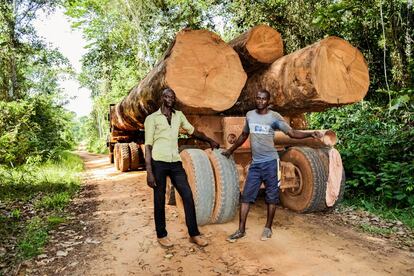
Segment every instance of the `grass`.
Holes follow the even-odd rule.
[[[64,207],[68,204],[70,200],[70,196],[68,192],[61,192],[48,196],[44,196],[43,198],[36,202],[36,208],[42,208],[48,210],[53,210],[62,211]]]
[[[387,228],[383,228],[375,226],[368,224],[364,223],[360,225],[360,227],[363,231],[371,234],[380,235],[388,235],[393,233],[394,231],[394,230]]]
[[[364,197],[358,196],[360,197],[346,198],[343,203],[347,206],[353,206],[369,212],[385,220],[400,221],[411,229],[414,229],[414,206],[407,208],[401,209],[390,206],[388,206],[384,203],[374,198]]]
[[[49,216],[47,219],[47,220],[49,224],[49,226],[55,227],[54,226],[64,222],[67,220],[65,218],[58,216],[56,216],[52,215],[54,216]]]
[[[43,193],[49,193],[68,192],[70,195],[78,189],[80,181],[79,172],[83,170],[83,164],[81,159],[75,154],[65,151],[60,154],[57,160],[50,161],[40,164],[30,164],[17,167],[12,169],[4,166],[0,166],[0,200],[5,201],[20,199],[21,200],[26,201],[32,198],[34,194]]]
[[[18,245],[19,250],[20,254],[23,258],[29,258],[37,255],[41,253],[43,247],[46,243],[48,239],[48,227],[40,217],[35,217],[30,219],[27,224],[25,228],[25,233],[22,238]]]
[[[79,156],[67,151],[63,151],[56,159],[41,163],[29,164],[13,168],[0,166],[0,246],[6,246],[14,242],[14,246],[8,248],[15,248],[16,252],[11,252],[11,257],[14,253],[17,257],[11,261],[11,259],[5,260],[0,258],[0,262],[5,262],[11,265],[19,260],[32,257],[41,253],[44,246],[48,240],[48,231],[57,225],[65,221],[64,209],[69,203],[72,197],[80,187],[81,180],[80,173],[83,169],[83,163]],[[15,236],[17,240],[10,239]]]

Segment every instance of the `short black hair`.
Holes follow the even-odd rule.
[[[171,92],[175,95],[174,89],[173,91],[172,89],[168,87],[164,89],[163,88],[162,95],[163,95],[168,92]]]
[[[266,94],[268,99],[272,98],[271,97],[271,95],[269,91],[265,89],[261,89],[256,93],[265,93]]]

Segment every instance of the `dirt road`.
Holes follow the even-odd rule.
[[[200,227],[201,231],[211,244],[203,249],[188,242],[186,230],[174,206],[167,206],[167,227],[169,235],[176,245],[171,249],[163,249],[157,244],[154,231],[151,190],[146,186],[146,175],[144,171],[139,172],[119,173],[107,161],[107,157],[103,155],[94,155],[80,152],[86,164],[85,188],[79,198],[74,202],[74,206],[80,206],[72,222],[61,227],[61,232],[69,234],[54,237],[59,243],[46,249],[46,256],[54,258],[37,260],[35,267],[26,270],[26,274],[93,275],[261,275],[414,275],[414,253],[393,248],[387,241],[367,236],[325,220],[323,215],[301,215],[279,208],[276,214],[273,239],[264,242],[259,240],[265,220],[265,205],[262,199],[253,207],[248,219],[247,236],[236,243],[228,243],[224,239],[237,228],[237,219],[222,225],[211,225]],[[57,249],[64,253],[57,254]]]

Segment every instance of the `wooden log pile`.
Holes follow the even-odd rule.
[[[135,130],[142,127],[146,116],[159,108],[159,102],[162,89],[168,86],[175,91],[178,102],[177,108],[188,114],[202,115],[209,114],[220,114],[242,116],[255,107],[255,95],[258,90],[265,89],[271,93],[271,107],[283,115],[295,118],[295,123],[302,128],[306,128],[303,112],[322,111],[328,108],[354,103],[362,100],[368,91],[369,81],[368,66],[361,52],[343,39],[336,37],[329,37],[283,57],[283,42],[280,34],[270,26],[259,25],[245,32],[228,43],[224,42],[218,35],[206,30],[184,30],[179,32],[162,58],[142,81],[130,91],[128,95],[115,107],[111,119],[112,125],[121,130]]]
[[[255,105],[254,100],[256,92],[261,89],[265,89],[269,91],[272,97],[271,102],[273,108],[284,115],[315,111],[321,111],[331,107],[354,103],[362,100],[368,91],[369,81],[368,66],[362,54],[354,47],[344,40],[337,37],[328,37],[305,48],[285,56],[273,62],[269,68],[258,72],[250,76],[235,106],[228,110],[226,114],[236,114],[253,109]]]
[[[141,82],[130,90],[129,94],[114,108],[115,112],[111,116],[111,124],[121,130],[135,130],[142,127],[146,116],[156,111],[159,107],[161,93],[164,88],[169,87],[175,91],[177,99],[177,108],[188,114],[208,114],[220,112],[233,106],[238,98],[247,78],[237,53],[217,35],[207,30],[194,30],[184,29],[178,33],[161,59]]]

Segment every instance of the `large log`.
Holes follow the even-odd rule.
[[[280,131],[276,131],[274,138],[275,145],[280,146],[297,146],[322,147],[333,147],[337,142],[337,138],[336,133],[331,130],[319,130],[322,134],[322,138],[314,138],[310,137],[302,139],[297,139],[291,138],[287,135]],[[304,130],[304,132],[312,132],[315,130]]]
[[[228,114],[243,114],[247,111],[255,108],[255,95],[258,90],[265,89],[271,93],[271,102],[272,108],[284,115],[315,111],[321,111],[328,108],[358,102],[366,95],[369,85],[369,76],[367,63],[359,50],[344,40],[337,37],[329,37],[277,60],[267,69],[256,73],[249,78],[235,106],[225,112]]]
[[[130,92],[120,103],[115,106],[111,116],[111,122],[114,127],[120,130],[136,130],[143,127],[145,117],[159,108],[161,92],[165,87],[170,87],[175,91],[177,99],[177,108],[188,114],[205,114],[221,112],[233,106],[239,96],[247,78],[237,53],[216,34],[206,30],[192,30],[186,29],[179,32],[161,60],[157,63],[149,74],[136,86]]]
[[[303,130],[308,129],[308,123],[306,117],[304,113],[301,113],[297,114],[289,114],[289,116],[285,115],[284,118],[292,128],[299,130]]]
[[[267,25],[258,25],[245,32],[228,43],[239,55],[244,69],[248,74],[262,68],[267,66],[272,63],[283,55],[283,43],[282,38],[279,32]]]

